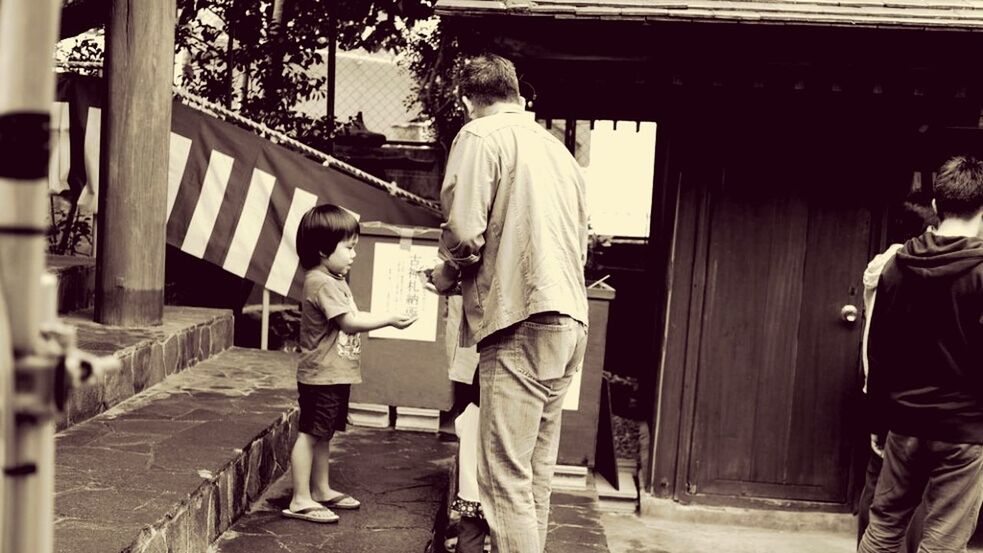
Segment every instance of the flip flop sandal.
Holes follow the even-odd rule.
[[[310,522],[321,523],[335,523],[339,521],[339,517],[329,509],[323,506],[321,507],[308,507],[295,512],[288,509],[282,510],[282,515],[287,518],[293,518]]]
[[[319,501],[323,505],[334,509],[349,510],[356,510],[360,508],[360,502],[348,494],[341,494],[329,500]]]

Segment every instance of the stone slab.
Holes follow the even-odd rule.
[[[336,524],[317,524],[282,517],[281,511],[288,506],[292,492],[289,474],[277,481],[250,510],[213,545],[214,553],[229,553],[271,551],[318,551],[326,553],[391,553],[424,552],[436,535],[440,540],[456,444],[440,441],[436,435],[381,429],[353,428],[337,435],[332,441],[331,474],[332,487],[349,493],[361,501],[362,507],[355,511],[337,511],[342,520]]]
[[[635,513],[638,508],[638,489],[636,483],[636,474],[635,465],[628,463],[623,463],[619,459],[618,482],[617,489],[600,474],[595,473],[593,479],[598,497],[599,508],[604,512],[613,513]]]
[[[715,523],[671,520],[631,514],[604,513],[602,522],[611,550],[623,553],[854,553],[857,547],[856,530],[845,532],[770,529],[747,527],[722,521]],[[980,553],[980,549],[971,547],[966,550],[970,553]]]
[[[296,429],[295,355],[234,348],[186,370],[90,419],[59,433],[56,438],[55,550],[59,553],[165,552],[170,553],[200,553],[235,520],[260,493],[286,470]]]
[[[552,482],[553,488],[559,490],[582,491],[588,489],[588,478],[589,470],[585,466],[567,465],[556,465]]]
[[[152,327],[117,327],[93,323],[91,310],[78,311],[63,317],[63,321],[77,328],[78,347],[84,351],[101,356],[112,355],[120,360],[122,370],[107,375],[99,382],[71,391],[65,411],[58,421],[58,428],[63,429],[89,418],[197,363],[229,348],[232,344],[233,321],[231,311],[219,309],[173,306],[165,306],[163,324]]]
[[[545,553],[609,553],[607,541],[601,521],[601,513],[595,493],[591,491],[575,492],[554,492],[551,497],[550,520],[546,544]]]
[[[349,420],[352,425],[373,428],[386,428],[390,426],[390,417],[389,406],[376,404],[352,402],[349,405]]]
[[[848,534],[856,532],[856,518],[850,513],[807,512],[696,505],[686,505],[670,500],[657,498],[643,491],[640,495],[640,515],[644,518],[655,518],[674,522],[731,526],[753,527],[794,532],[827,532]]]
[[[397,430],[438,433],[440,427],[440,411],[435,409],[405,407],[397,406],[396,413],[395,427]]]

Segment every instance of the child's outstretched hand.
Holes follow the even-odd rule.
[[[398,329],[404,329],[414,323],[418,318],[418,314],[398,314],[391,317],[389,324],[391,326]]]

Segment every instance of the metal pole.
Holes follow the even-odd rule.
[[[337,19],[334,10],[330,8],[328,19],[328,48],[327,71],[327,115],[328,127],[331,137],[328,143],[328,154],[332,155],[334,151],[334,136],[333,136],[335,121],[336,72],[337,36]]]
[[[11,325],[3,295],[0,293],[0,439],[0,467],[7,467],[12,464],[13,450],[12,442],[14,434],[13,389],[14,361],[10,330]],[[15,507],[12,494],[12,489],[8,487],[6,475],[0,481],[0,533],[0,553],[7,553],[13,550],[13,536],[7,525],[7,520],[11,521]]]
[[[264,350],[268,350],[269,323],[270,313],[270,291],[264,287],[262,293],[261,331],[260,342],[260,349]]]
[[[234,100],[234,55],[235,33],[235,4],[233,3],[226,14],[227,20],[228,37],[226,55],[226,74],[227,83],[226,106],[232,109]]]
[[[44,266],[45,207],[47,200],[47,175],[50,143],[50,111],[54,96],[53,53],[58,36],[61,2],[57,0],[1,0],[0,5],[0,288],[7,310],[7,318],[0,320],[10,334],[9,350],[0,353],[0,378],[4,395],[4,457],[2,543],[2,553],[28,552],[47,553],[53,550],[53,472],[54,426],[53,413],[22,410],[13,394],[14,368],[19,372],[22,360],[41,354],[41,276]]]

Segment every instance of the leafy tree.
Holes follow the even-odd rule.
[[[415,28],[409,39],[404,63],[414,76],[413,94],[407,102],[416,102],[420,106],[422,115],[445,152],[449,150],[452,140],[466,120],[466,111],[455,93],[454,82],[464,54],[474,49],[467,46],[463,38],[448,29],[437,17]]]
[[[312,118],[294,111],[295,106],[308,100],[326,100],[326,73],[312,69],[325,66],[330,24],[336,21],[338,48],[343,49],[363,48],[370,51],[382,49],[399,50],[407,47],[407,36],[416,23],[432,17],[435,0],[177,0],[178,18],[175,37],[176,54],[183,66],[177,83],[189,91],[216,102],[231,106],[244,116],[303,140],[317,144],[331,138],[338,129],[329,127],[325,118]],[[71,36],[105,24],[111,0],[66,0],[63,6],[62,37]],[[68,56],[72,59],[101,59],[98,38],[78,41]]]

